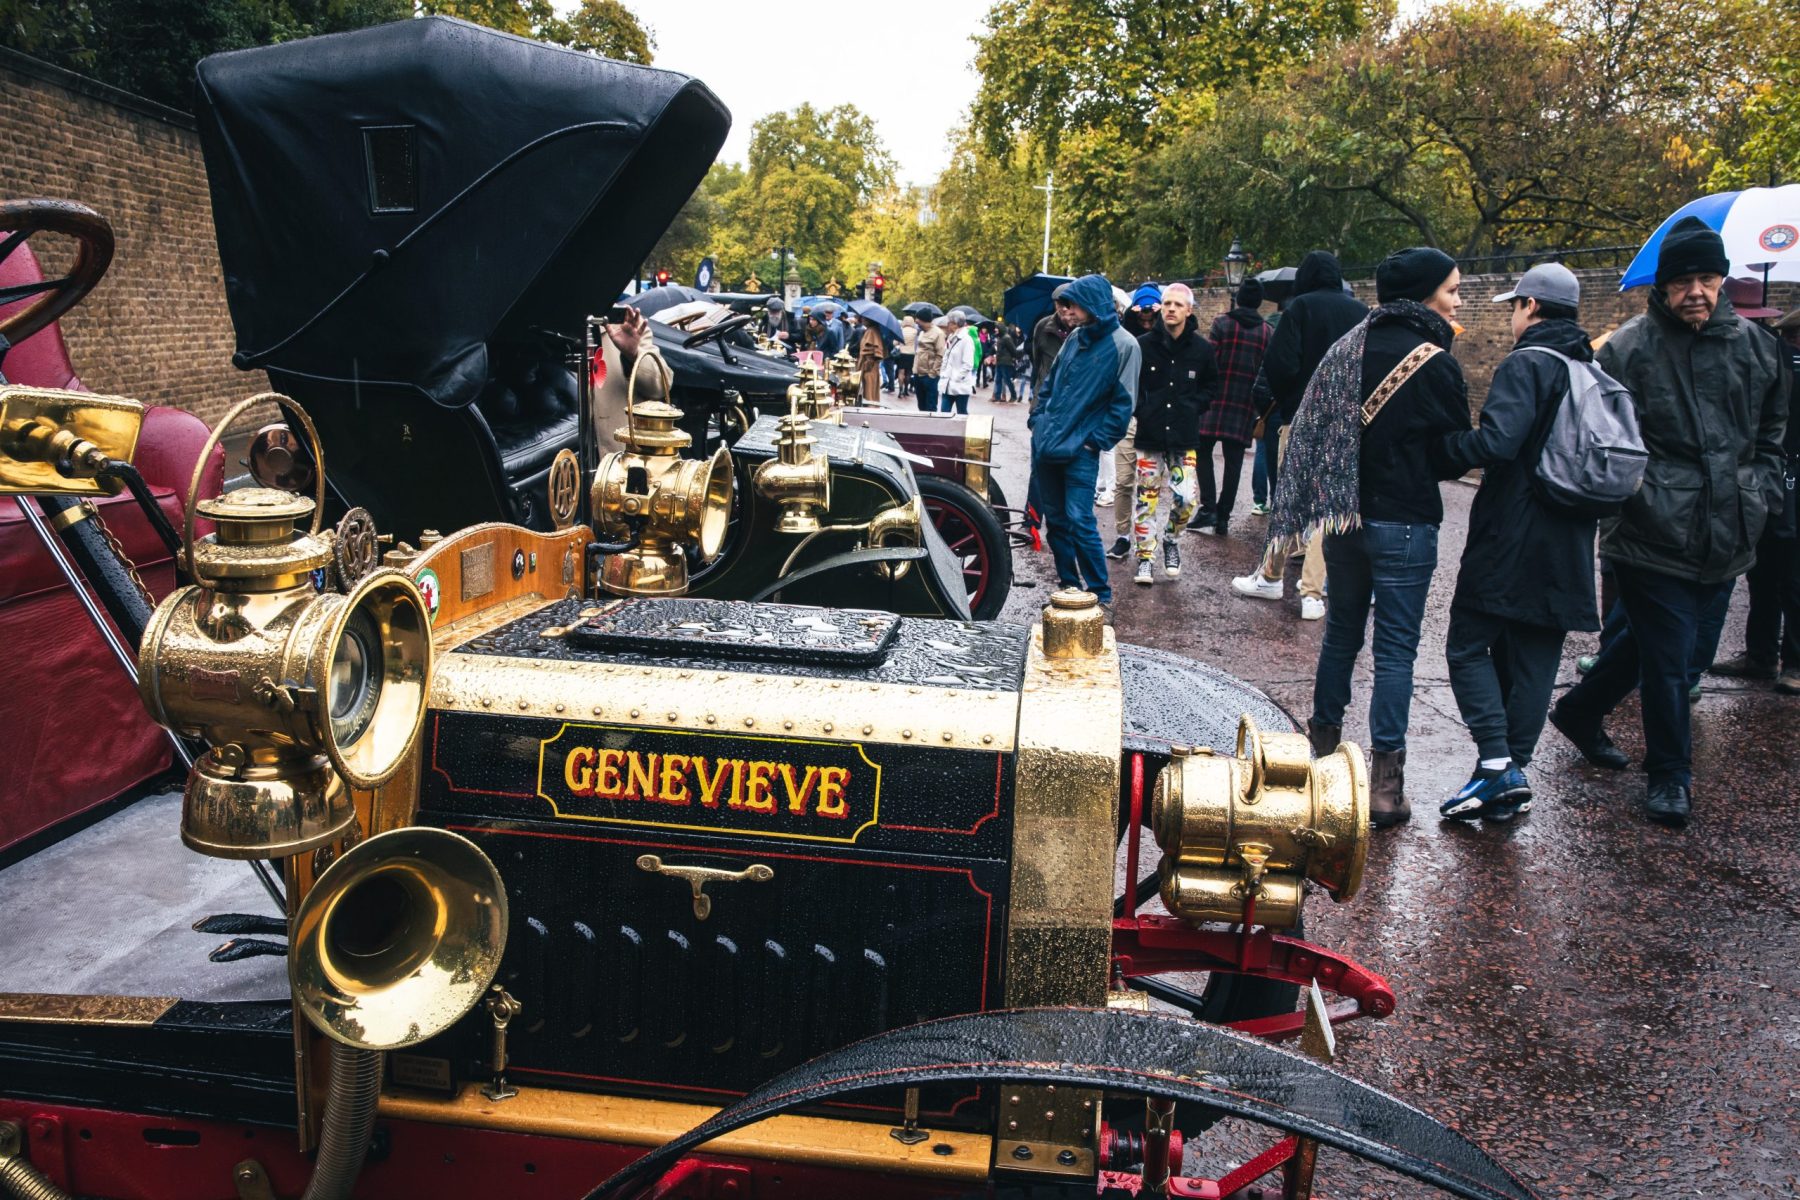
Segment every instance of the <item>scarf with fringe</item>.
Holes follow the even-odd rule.
[[[1449,333],[1444,318],[1415,301],[1403,300],[1380,306],[1329,348],[1308,384],[1295,417],[1277,482],[1264,561],[1264,577],[1275,578],[1284,557],[1314,535],[1344,533],[1360,528],[1360,449],[1363,426],[1363,363],[1369,328],[1378,321],[1397,318]]]

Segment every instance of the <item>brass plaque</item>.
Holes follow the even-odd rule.
[[[468,602],[484,596],[494,591],[495,543],[489,542],[463,549],[460,556],[461,600]]]

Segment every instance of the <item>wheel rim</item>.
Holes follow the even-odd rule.
[[[960,564],[971,610],[977,608],[985,596],[991,577],[991,567],[986,546],[982,542],[977,530],[960,507],[943,499],[926,497],[924,503],[933,525]]]

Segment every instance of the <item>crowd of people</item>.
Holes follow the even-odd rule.
[[[1307,733],[1321,755],[1339,744],[1357,654],[1372,640],[1373,682],[1369,702],[1371,822],[1384,829],[1410,817],[1404,774],[1413,673],[1444,513],[1440,482],[1482,472],[1452,598],[1446,653],[1453,693],[1476,750],[1470,780],[1438,806],[1443,818],[1504,822],[1530,810],[1529,765],[1547,720],[1594,765],[1621,770],[1630,763],[1604,730],[1607,718],[1634,689],[1642,697],[1646,816],[1675,828],[1689,821],[1693,792],[1688,704],[1701,670],[1774,681],[1777,691],[1800,696],[1800,564],[1794,483],[1800,448],[1787,411],[1800,369],[1800,310],[1735,309],[1720,235],[1690,217],[1665,236],[1645,312],[1597,339],[1581,325],[1579,278],[1558,263],[1538,264],[1490,302],[1508,305],[1513,340],[1472,426],[1468,386],[1452,350],[1465,297],[1456,261],[1431,247],[1401,249],[1377,266],[1372,310],[1349,293],[1335,257],[1321,250],[1306,257],[1276,315],[1264,317],[1262,288],[1251,279],[1204,329],[1189,286],[1146,284],[1121,305],[1109,280],[1092,274],[1057,287],[1054,310],[1031,331],[1031,505],[1041,515],[1060,584],[1090,591],[1112,612],[1108,559],[1135,558],[1135,584],[1181,576],[1180,534],[1227,532],[1247,455],[1253,454],[1254,511],[1269,514],[1260,560],[1231,587],[1247,599],[1282,601],[1291,560],[1299,559],[1300,619],[1325,621]],[[1751,612],[1743,654],[1714,663],[1733,582],[1749,575]],[[1566,635],[1599,631],[1602,647],[1574,688],[1551,704]],[[1112,504],[1115,537],[1103,542],[1095,509]]]

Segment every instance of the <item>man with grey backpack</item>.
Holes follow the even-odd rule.
[[[1533,267],[1493,302],[1510,304],[1514,347],[1495,372],[1476,430],[1445,436],[1442,450],[1452,465],[1485,470],[1471,509],[1469,531],[1450,613],[1446,652],[1453,693],[1478,750],[1478,764],[1467,784],[1439,805],[1443,818],[1503,822],[1530,810],[1532,794],[1522,769],[1530,762],[1546,719],[1567,632],[1598,630],[1593,564],[1597,518],[1620,507],[1640,481],[1646,460],[1629,394],[1594,365],[1588,336],[1577,323],[1579,281],[1566,267],[1550,262]]]

